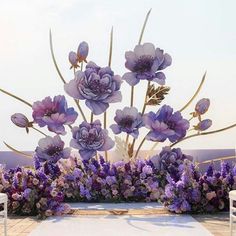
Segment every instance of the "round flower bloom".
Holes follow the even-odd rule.
[[[210,99],[206,98],[202,98],[204,99],[199,100],[196,105],[195,107],[195,111],[194,115],[196,116],[205,114],[208,110],[210,105]]]
[[[74,127],[72,130],[73,138],[70,143],[70,146],[76,149],[78,149],[82,159],[87,160],[91,158],[95,155],[96,155],[97,151],[106,151],[110,149],[114,146],[114,141],[109,137],[108,136],[108,131],[105,129],[103,129],[99,120],[97,120],[92,123],[83,122],[78,126],[80,127]]]
[[[74,108],[68,108],[66,100],[64,96],[58,95],[59,96],[55,96],[52,101],[52,97],[47,97],[41,101],[34,102],[33,107],[33,112],[32,116],[33,116],[35,122],[41,127],[47,126],[49,131],[55,132],[57,134],[66,134],[65,130],[64,125],[69,125],[73,124],[76,119],[78,115]]]
[[[29,129],[27,128],[32,127],[32,123],[30,122],[29,121],[27,117],[23,114],[19,113],[16,113],[11,116],[11,121],[17,126],[21,128],[26,128],[27,134],[29,131]]]
[[[48,161],[54,163],[61,159],[66,159],[70,157],[71,148],[64,148],[64,143],[61,139],[59,135],[57,135],[53,137],[48,136],[39,140],[38,146],[35,151],[35,156],[39,162],[43,162]]]
[[[151,43],[145,43],[142,45],[137,45],[134,49],[134,51],[129,51],[125,53],[126,62],[125,67],[131,71],[124,74],[122,78],[129,84],[133,86],[139,83],[140,80],[146,80],[156,82],[161,85],[165,85],[165,74],[160,71],[171,65],[172,60],[170,55],[166,53],[164,54],[163,50],[159,48],[155,48],[155,46]]]
[[[168,139],[172,142],[178,141],[186,135],[186,132],[189,128],[189,121],[183,118],[180,112],[178,111],[173,113],[173,109],[170,106],[164,105],[156,112],[158,113],[150,112],[149,113],[144,115],[144,123],[147,128],[151,130],[147,135],[145,139],[153,141],[163,142],[167,139]]]
[[[65,91],[72,97],[76,99],[86,100],[85,101],[86,106],[91,110],[93,114],[98,115],[104,113],[108,107],[110,103],[120,102],[122,98],[120,90],[121,81],[122,83],[120,76],[114,74],[110,67],[101,68],[94,63],[93,62],[89,62],[86,67],[86,69],[84,72],[80,71],[77,71],[74,79],[64,85]]]
[[[208,119],[206,119],[201,121],[197,124],[199,125],[194,126],[194,129],[199,131],[203,131],[206,130],[212,126],[212,120]]]
[[[117,111],[116,109],[116,115],[114,118],[117,124],[112,124],[110,127],[112,130],[114,134],[118,134],[122,132],[129,134],[135,138],[137,138],[139,134],[139,133],[138,129],[143,126],[144,126],[142,116],[135,107],[126,107],[122,110],[118,109]]]

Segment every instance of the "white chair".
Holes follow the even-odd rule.
[[[4,229],[4,236],[7,236],[7,201],[8,199],[6,194],[2,193],[0,193],[0,204],[3,204],[3,209],[4,210],[0,211],[0,215],[3,217]]]

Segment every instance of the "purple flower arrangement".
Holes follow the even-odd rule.
[[[0,191],[8,194],[10,212],[18,214],[37,214],[41,216],[46,216],[68,212],[68,207],[62,204],[63,201],[111,201],[115,202],[138,201],[162,201],[170,210],[178,213],[192,211],[209,211],[227,209],[227,192],[235,187],[236,171],[229,168],[227,164],[222,164],[222,169],[219,173],[210,166],[206,174],[199,174],[192,157],[186,155],[178,148],[171,148],[184,140],[199,136],[221,132],[236,126],[235,124],[219,129],[206,132],[212,125],[212,120],[204,118],[210,106],[210,100],[206,98],[200,99],[196,104],[194,110],[187,118],[182,113],[193,101],[198,94],[205,80],[205,73],[195,94],[181,109],[177,110],[166,104],[162,104],[170,89],[165,85],[168,81],[168,68],[172,62],[171,56],[149,42],[142,43],[142,38],[149,15],[150,10],[146,17],[138,43],[133,50],[125,52],[124,65],[128,71],[122,76],[111,67],[113,43],[113,29],[111,30],[110,41],[109,60],[107,65],[99,66],[89,59],[89,46],[87,42],[81,42],[76,52],[70,50],[68,58],[72,73],[70,82],[64,79],[54,56],[51,32],[50,36],[50,46],[54,64],[61,80],[63,81],[65,93],[74,99],[76,108],[69,106],[64,95],[44,98],[31,104],[23,99],[2,89],[0,91],[29,106],[32,110],[32,118],[27,118],[24,114],[16,113],[10,118],[17,127],[24,128],[30,134],[31,128],[43,135],[38,144],[32,157],[34,161],[34,169],[18,168],[10,170],[2,170]],[[161,152],[147,158],[142,157],[139,152],[142,148],[143,142],[154,142],[153,151],[158,143],[163,144],[163,148]],[[146,87],[143,94],[144,102],[141,108],[135,107],[135,88],[140,85]],[[115,146],[126,159],[119,161],[110,162],[111,151]],[[111,114],[110,105],[123,102],[126,97],[130,105],[116,110],[115,114]],[[125,96],[122,101],[122,85],[130,87],[130,96]],[[71,141],[68,148],[62,138],[65,134],[70,135]],[[7,147],[19,154],[25,154],[7,144]],[[39,129],[46,127],[48,132],[53,132],[53,137]],[[89,113],[85,113],[80,104],[84,103]],[[109,124],[107,117],[113,117],[113,123]],[[72,151],[76,152],[77,157],[72,156]],[[146,129],[146,135],[139,131]]]

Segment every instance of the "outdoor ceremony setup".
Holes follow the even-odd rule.
[[[226,115],[219,127],[213,126],[215,120],[207,114],[213,101],[205,95],[201,98],[200,94],[209,74],[204,70],[194,93],[184,101],[181,100],[179,109],[174,109],[171,104],[167,104],[165,99],[173,94],[165,71],[171,70],[172,58],[167,48],[162,49],[155,43],[143,38],[146,32],[151,9],[146,14],[135,45],[124,53],[124,75],[113,69],[113,52],[115,45],[115,26],[111,28],[107,45],[110,53],[101,55],[107,58],[107,64],[101,65],[90,56],[90,50],[96,45],[91,45],[81,39],[68,54],[68,69],[71,73],[70,80],[66,79],[57,61],[56,52],[61,49],[55,47],[54,29],[49,31],[50,54],[58,76],[58,82],[64,88],[64,93],[37,99],[32,103],[13,92],[0,86],[0,92],[20,105],[18,111],[12,110],[11,122],[18,128],[24,130],[26,135],[30,136],[32,131],[37,132],[41,136],[35,149],[27,152],[12,145],[9,141],[3,143],[10,151],[0,153],[0,198],[2,205],[2,215],[4,219],[1,235],[59,236],[63,235],[104,236],[132,235],[149,236],[155,235],[208,236],[214,235],[192,215],[199,214],[213,215],[224,211],[230,219],[231,227],[231,235],[233,235],[234,203],[236,199],[236,177],[235,148],[222,150],[198,150],[184,150],[178,146],[186,141],[195,142],[195,137],[212,136],[236,128],[236,123],[228,122]],[[34,216],[38,224],[27,234],[16,234],[7,226],[8,218]],[[144,99],[141,107],[135,98],[138,86],[141,86]],[[26,106],[32,110],[30,117],[21,112],[21,106]],[[124,93],[122,88],[124,84],[129,85],[129,91]],[[182,113],[187,109],[191,109],[191,114]],[[65,136],[70,138],[69,145],[65,141]],[[121,103],[125,104],[121,109],[116,107]],[[148,149],[144,147],[147,142],[150,144]]]

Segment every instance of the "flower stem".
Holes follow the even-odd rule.
[[[92,112],[91,111],[90,122],[91,124],[93,122],[93,118],[94,116]]]
[[[66,84],[66,82],[61,73],[57,64],[54,53],[53,49],[53,45],[52,38],[51,29],[50,31],[49,37],[50,39],[50,48],[51,54],[53,61],[54,65],[59,76],[63,83]],[[79,101],[75,99],[74,100],[82,116],[84,121],[87,121],[82,109],[79,104]]]
[[[136,159],[140,150],[142,146],[145,141],[146,136],[145,136],[138,147],[138,148],[135,154],[134,159]]]
[[[146,108],[147,102],[147,98],[148,92],[150,85],[150,83],[152,82],[148,81],[147,88],[146,92],[145,97],[144,103],[142,111],[142,115],[144,115]]]
[[[36,128],[32,126],[31,128],[38,132],[47,137],[49,135],[47,135],[43,132]]]
[[[3,142],[10,150],[20,155],[30,158],[32,158],[32,155],[27,154],[16,149],[11,146],[5,142]]]
[[[220,132],[225,131],[232,128],[236,127],[236,122],[235,124],[225,127],[221,129],[216,130],[207,132],[203,132],[187,136],[188,137],[185,137],[178,141],[170,145],[170,147],[172,147],[181,142],[188,139],[199,136],[204,135],[208,135]]]
[[[183,106],[179,111],[181,112],[187,108],[192,102],[198,94],[200,91],[205,80],[206,74],[208,72],[205,72],[203,76],[200,84],[196,91],[192,97],[186,104],[186,105]]]
[[[20,101],[32,108],[32,104],[31,104],[23,99],[11,93],[0,88],[0,90],[1,92],[6,94],[7,95],[12,97],[18,100],[19,101]]]

